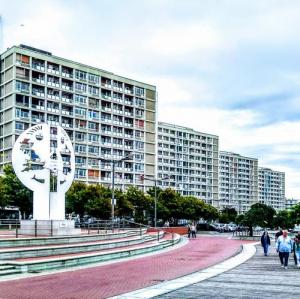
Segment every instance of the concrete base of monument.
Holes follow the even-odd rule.
[[[48,236],[62,236],[77,235],[81,234],[81,229],[75,228],[75,224],[73,220],[21,220],[20,227],[18,233],[21,235],[25,235]]]

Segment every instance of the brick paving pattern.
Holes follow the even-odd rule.
[[[231,256],[237,252],[241,244],[245,243],[245,241],[235,240],[230,240],[220,237],[210,237],[202,236],[192,240],[188,244],[175,250],[147,257],[100,266],[72,271],[10,281],[0,282],[0,298],[7,299],[41,299],[54,298],[73,299],[82,298],[96,299],[105,298],[135,290],[167,280],[173,279],[202,269],[219,262]]]

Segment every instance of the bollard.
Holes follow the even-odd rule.
[[[35,220],[35,237],[37,237],[37,220]]]
[[[142,236],[142,229],[140,224],[140,236]]]
[[[157,232],[157,241],[159,241],[159,229]]]
[[[172,231],[172,247],[174,244],[174,233]]]
[[[51,220],[50,223],[50,232],[52,238],[53,235],[53,220]]]
[[[90,233],[90,224],[88,224],[88,236]]]
[[[99,229],[100,225],[99,220],[98,222],[98,233],[99,235],[99,231],[100,227]]]

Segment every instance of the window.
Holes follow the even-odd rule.
[[[75,172],[75,177],[86,177],[86,170],[84,169],[77,169],[76,167]]]
[[[18,81],[16,81],[16,91],[27,93],[29,93],[29,84],[24,82]]]
[[[99,88],[98,87],[90,86],[88,88],[90,94],[95,95],[99,95]]]
[[[86,109],[78,107],[75,107],[75,114],[81,116],[85,117],[86,115]]]
[[[99,147],[93,146],[89,146],[88,149],[88,151],[90,154],[99,155]]]
[[[143,150],[144,148],[144,142],[138,141],[136,141],[135,144],[135,148],[138,150]]]
[[[98,85],[100,81],[100,79],[98,75],[90,74],[88,74],[88,79],[89,81]]]
[[[75,94],[75,99],[74,97],[75,103],[83,105],[86,105],[87,101],[87,97],[82,95]]]
[[[144,107],[144,99],[138,98],[136,96],[135,100],[135,104],[138,106]]]
[[[97,123],[91,122],[88,123],[88,128],[91,130],[97,130]]]
[[[87,90],[87,85],[82,83],[76,82],[75,83],[75,87],[76,91],[82,92],[86,92]]]
[[[91,110],[90,109],[88,113],[89,117],[89,118],[94,119],[99,119],[99,112]]]
[[[91,134],[89,134],[88,138],[89,136],[89,142],[99,142],[99,135]]]
[[[144,96],[144,89],[139,87],[135,87],[135,94],[139,96]]]
[[[79,70],[75,70],[75,78],[81,80],[87,80],[87,73]]]
[[[30,57],[28,56],[17,53],[16,56],[16,60],[17,64],[19,64],[23,65],[28,66],[29,64]]]
[[[29,111],[27,110],[22,109],[18,108],[16,108],[16,117],[21,118],[28,118],[29,116]]]
[[[86,146],[84,145],[79,144],[75,144],[75,152],[87,153],[86,152]]]

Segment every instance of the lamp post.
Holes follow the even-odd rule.
[[[114,214],[115,198],[114,190],[115,184],[115,164],[120,162],[128,160],[132,160],[133,156],[133,153],[129,153],[129,154],[125,156],[120,159],[109,159],[101,158],[100,156],[100,160],[104,162],[108,162],[112,164],[112,201],[111,206],[112,204],[111,212],[111,217],[113,222],[114,218]]]
[[[165,180],[170,179],[170,177],[169,175],[160,179],[154,178],[155,179],[146,177],[143,174],[141,177],[142,180],[146,180],[154,182],[154,189],[155,187],[154,194],[155,203],[154,208],[154,227],[157,227],[157,182]]]

